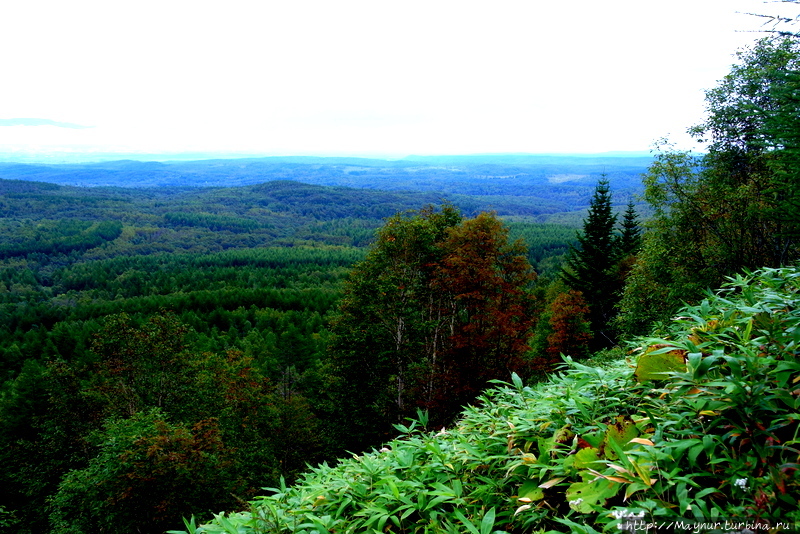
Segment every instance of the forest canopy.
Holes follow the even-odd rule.
[[[84,189],[29,182],[0,180],[0,390],[0,456],[7,467],[0,476],[0,521],[20,532],[100,532],[111,529],[141,530],[142,520],[153,533],[180,526],[182,517],[240,505],[266,485],[293,479],[309,464],[338,457],[349,446],[364,448],[368,442],[344,438],[347,418],[337,392],[345,391],[330,354],[332,322],[352,266],[367,257],[366,245],[376,242],[376,230],[397,214],[438,199],[435,195],[374,192],[354,198],[351,190],[277,182],[242,188],[192,190],[95,188]],[[488,231],[509,240],[524,238],[529,247],[518,260],[551,274],[574,238],[574,229],[518,216],[506,225],[492,216],[450,246],[468,249],[472,234]],[[394,430],[385,418],[368,435]],[[469,384],[469,395],[475,395],[481,381]],[[461,208],[478,205],[467,198]],[[450,400],[450,415],[459,408]]]

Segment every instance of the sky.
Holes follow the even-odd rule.
[[[741,12],[773,13],[776,4],[753,0],[550,0],[364,0],[136,0],[27,0],[0,3],[0,154],[209,152],[260,155],[341,155],[397,157],[413,154],[536,153],[595,153],[611,151],[648,151],[659,138],[668,137],[680,147],[694,147],[685,130],[703,119],[704,93],[728,72],[736,50],[755,41],[763,20]]]

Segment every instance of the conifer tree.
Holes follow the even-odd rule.
[[[630,200],[625,211],[621,225],[622,229],[619,238],[619,251],[621,255],[627,256],[635,254],[641,245],[641,228],[638,221],[638,215],[635,209],[633,201]]]
[[[590,204],[588,215],[584,221],[583,230],[577,237],[580,246],[571,248],[561,274],[562,279],[573,290],[580,291],[588,304],[590,311],[589,316],[594,334],[594,343],[596,349],[613,344],[613,337],[608,328],[610,321],[613,317],[616,298],[618,291],[621,287],[615,269],[619,256],[619,251],[614,230],[617,217],[612,211],[610,185],[604,174],[599,181]]]

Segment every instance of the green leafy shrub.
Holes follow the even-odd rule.
[[[800,294],[800,272],[795,268],[763,270],[746,276],[737,276],[722,290],[695,306],[684,308],[665,337],[645,340],[649,345],[661,347],[651,353],[684,354],[684,369],[671,372],[658,397],[653,396],[646,412],[657,429],[653,439],[656,445],[636,453],[637,457],[653,466],[659,475],[647,499],[638,504],[650,514],[668,516],[783,518],[800,521],[797,505],[800,488],[797,472],[800,455],[800,388],[800,364],[797,360],[800,340]]]
[[[544,383],[526,387],[518,377],[485,393],[476,407],[468,407],[454,428],[429,431],[424,413],[407,426],[396,426],[404,435],[375,451],[309,470],[294,486],[273,488],[270,495],[251,501],[249,510],[216,516],[208,524],[185,523],[191,533],[468,532],[472,534],[542,532],[615,532],[633,517],[650,522],[728,518],[797,522],[800,485],[797,475],[800,453],[800,366],[797,361],[800,333],[800,268],[768,269],[738,277],[697,306],[684,308],[663,336],[639,339],[641,354],[671,354],[666,370],[635,374],[636,358],[617,357],[594,367],[567,359],[562,371]]]

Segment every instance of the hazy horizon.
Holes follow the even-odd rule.
[[[618,0],[599,4],[592,0],[555,4],[510,0],[489,6],[445,0],[433,3],[414,0],[397,5],[366,0],[274,2],[235,1],[218,7],[181,0],[165,3],[148,0],[129,6],[94,0],[60,1],[14,2],[0,6],[0,16],[7,23],[0,40],[6,51],[4,98],[0,100],[0,152],[21,158],[102,157],[106,154],[141,155],[226,154],[235,157],[300,155],[399,158],[409,155],[646,152],[657,140],[668,136],[681,147],[696,147],[685,130],[703,119],[704,93],[726,75],[738,49],[758,39],[763,20],[743,13],[769,13],[788,7],[755,0],[677,0],[668,4]]]
[[[3,152],[0,146],[0,163],[47,164],[97,163],[126,160],[145,162],[180,162],[210,160],[288,158],[362,159],[366,160],[397,161],[416,158],[468,158],[543,157],[594,157],[627,158],[652,157],[652,151],[563,152],[515,153],[427,154],[347,154],[325,153],[267,154],[257,154],[225,152],[127,153],[103,152],[67,152],[23,153]]]

